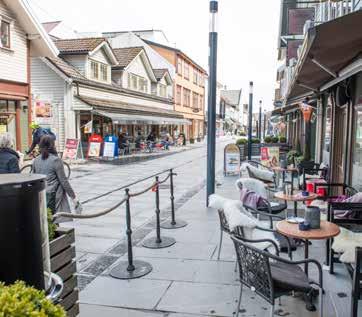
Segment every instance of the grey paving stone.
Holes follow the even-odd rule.
[[[103,272],[115,262],[119,259],[117,256],[107,255],[102,255],[97,257],[95,261],[94,261],[84,269],[83,268],[82,273],[88,274],[96,276],[100,275]]]
[[[96,277],[94,276],[79,274],[77,274],[78,288],[80,291],[84,290],[86,286],[90,284]]]
[[[76,248],[77,252],[95,253],[99,253],[100,254],[104,253],[118,242],[118,240],[114,239],[99,238],[93,237],[89,237],[77,236],[76,234]]]
[[[165,315],[161,312],[145,311],[125,309],[112,307],[107,307],[95,305],[80,304],[80,313],[79,317],[160,317]]]
[[[76,259],[77,265],[77,269],[78,273],[80,271],[87,266],[96,259],[99,255],[100,254],[86,253],[81,253],[84,254],[80,257]]]
[[[84,304],[93,304],[107,306],[129,308],[154,309],[157,304],[171,283],[172,282],[166,281],[142,279],[129,280],[131,281],[117,279],[109,277],[99,276],[82,292],[80,294],[80,302]]]

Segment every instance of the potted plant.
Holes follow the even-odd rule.
[[[279,137],[279,142],[284,144],[285,142],[286,144],[287,139],[286,141],[286,137],[282,136]]]
[[[272,143],[278,143],[279,139],[277,136],[273,136],[272,139]]]
[[[195,143],[195,139],[194,138],[190,138],[190,144],[194,144]]]
[[[76,317],[79,313],[79,302],[78,304],[79,294],[76,273],[76,266],[75,237],[74,228],[60,228],[55,224],[53,223],[51,211],[48,211],[48,221],[49,245],[50,253],[51,271],[61,277],[65,286],[60,298],[59,304],[65,309],[67,317]]]
[[[240,150],[240,158],[241,160],[245,160],[247,155],[247,144],[248,142],[246,138],[241,138],[236,141],[236,146],[237,144]]]
[[[66,312],[61,306],[53,304],[51,301],[46,298],[44,291],[35,290],[35,288],[26,286],[24,282],[18,281],[14,284],[7,286],[0,282],[0,316],[31,316],[38,317],[36,316],[59,317],[66,317]]]
[[[272,142],[272,137],[270,136],[265,136],[264,141],[264,143],[269,144]]]

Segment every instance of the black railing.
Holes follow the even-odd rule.
[[[155,192],[156,235],[156,237],[149,238],[142,243],[144,247],[156,249],[169,247],[176,243],[176,239],[169,237],[161,237],[161,227],[167,229],[175,229],[183,227],[187,225],[186,221],[176,220],[174,198],[174,186],[173,177],[177,174],[171,169],[166,170],[152,175],[116,189],[111,192],[115,192],[124,189],[125,193],[124,197],[112,207],[97,212],[86,214],[74,214],[61,212],[54,215],[54,218],[65,217],[75,219],[88,219],[103,216],[113,211],[125,203],[126,215],[126,228],[127,244],[128,260],[119,262],[111,271],[110,276],[121,279],[132,279],[141,277],[148,274],[152,271],[152,267],[148,262],[133,260],[132,235],[132,227],[131,222],[132,218],[131,207],[131,199],[151,191]],[[171,222],[161,225],[160,212],[160,185],[167,182],[169,179],[170,181]],[[155,181],[149,186],[141,191],[134,193],[130,192],[130,187],[150,179],[155,178]],[[159,179],[160,175],[167,173],[167,176],[162,180]]]

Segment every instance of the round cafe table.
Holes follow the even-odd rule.
[[[307,196],[303,196],[301,191],[296,192],[290,195],[286,194],[285,193],[281,191],[282,192],[277,192],[274,194],[275,198],[286,201],[289,201],[294,202],[294,216],[297,216],[297,202],[301,202],[310,201],[315,199],[319,197],[316,193],[309,193],[309,195]]]
[[[299,230],[298,224],[289,223],[287,220],[277,222],[276,227],[277,232],[288,237],[298,239],[304,240],[305,249],[304,256],[307,260],[309,256],[309,240],[322,240],[332,238],[340,234],[340,230],[339,226],[333,223],[326,221],[321,220],[320,229],[313,229],[306,231]],[[308,263],[305,263],[305,272],[308,276]]]

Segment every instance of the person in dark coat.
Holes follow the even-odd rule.
[[[50,136],[42,136],[39,146],[41,155],[34,159],[33,164],[33,169],[34,173],[46,175],[47,188],[46,186],[47,202],[48,207],[52,212],[53,214],[59,212],[70,212],[71,210],[67,197],[67,194],[72,200],[77,212],[77,210],[81,211],[80,203],[65,174],[63,161],[58,156],[55,146],[54,138]],[[57,221],[61,222],[64,221],[60,219]]]
[[[20,158],[18,154],[14,149],[13,151],[14,143],[13,138],[11,134],[9,133],[3,133],[5,134],[0,134],[0,174],[13,173],[20,173],[19,162],[19,158]]]

